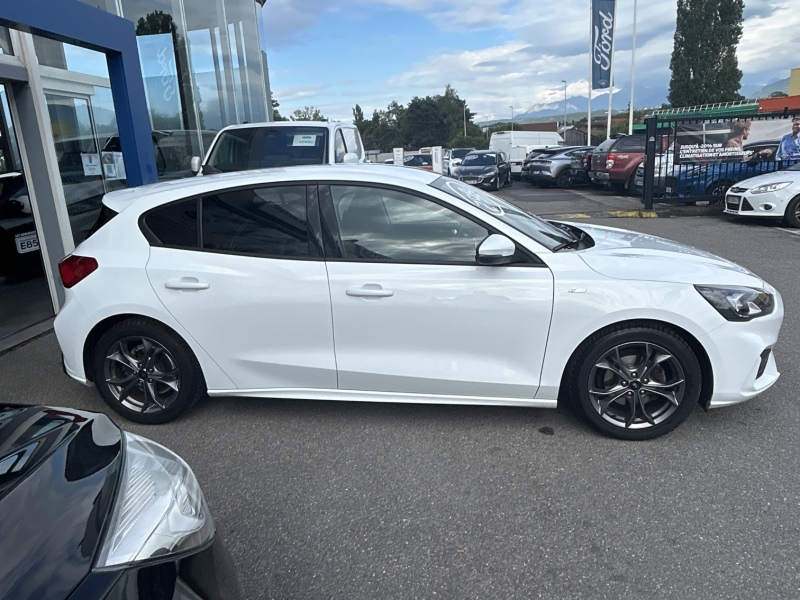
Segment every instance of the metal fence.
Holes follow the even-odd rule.
[[[746,179],[786,168],[800,161],[785,159],[779,160],[778,149],[784,136],[791,133],[792,119],[800,117],[800,112],[784,111],[780,113],[766,113],[732,116],[683,116],[655,115],[646,119],[646,152],[644,162],[637,173],[637,180],[641,180],[644,204],[648,210],[656,203],[713,203],[722,201],[729,188]]]

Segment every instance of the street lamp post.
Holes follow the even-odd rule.
[[[511,110],[511,144],[513,147],[513,141],[514,121],[514,110],[513,106],[510,106]]]
[[[563,126],[564,128],[564,132],[566,133],[567,111],[567,81],[565,80],[561,80],[564,85],[564,100],[565,104],[564,111],[564,122]]]
[[[465,139],[467,135],[467,131],[466,122],[467,124],[466,115],[466,100],[464,100],[464,135]]]

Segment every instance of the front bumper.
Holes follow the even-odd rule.
[[[493,173],[494,174],[480,176],[460,175],[455,178],[469,185],[489,185],[494,183],[496,178],[499,174]]]
[[[727,322],[698,339],[707,351],[712,365],[714,390],[708,408],[717,408],[732,405],[751,399],[769,389],[780,377],[773,352],[770,351],[765,364],[762,363],[765,351],[774,347],[778,339],[784,315],[784,306],[780,293],[774,292],[776,299],[776,306],[772,314],[746,322]]]
[[[791,186],[782,190],[760,194],[752,194],[747,190],[739,192],[734,192],[735,189],[742,189],[735,186],[726,193],[724,213],[744,216],[759,217],[783,217],[787,206],[796,193]]]

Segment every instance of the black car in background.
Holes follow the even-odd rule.
[[[41,271],[41,263],[38,237],[35,229],[31,206],[24,177],[20,172],[0,173],[0,277],[23,276]]]
[[[511,172],[511,166],[507,156],[503,151],[485,150],[472,151],[464,157],[461,164],[451,171],[453,177],[471,185],[478,185],[498,190],[507,185],[512,185]]]
[[[0,403],[0,596],[0,600],[239,600],[240,591],[233,563],[221,539],[216,534],[213,520],[197,481],[188,465],[178,456],[156,442],[122,431],[106,415],[68,409]]]

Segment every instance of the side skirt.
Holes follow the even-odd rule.
[[[556,409],[558,400],[493,397],[445,395],[435,395],[408,393],[360,391],[356,390],[341,390],[306,388],[274,388],[272,389],[262,389],[208,390],[209,397],[236,397],[269,398],[337,401],[382,402],[421,404],[481,405],[488,406],[515,406]]]

